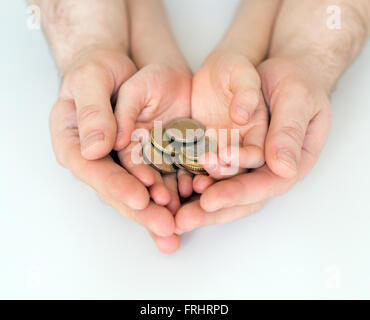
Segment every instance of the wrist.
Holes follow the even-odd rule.
[[[165,9],[161,0],[128,0],[128,5],[131,23],[130,28],[130,43],[131,55],[138,68],[142,68],[150,64],[165,64],[187,72],[191,72],[188,64],[177,44],[174,36],[172,33],[166,14]]]
[[[210,56],[231,55],[241,55],[248,59],[254,66],[256,66],[263,61],[267,54],[267,50],[264,47],[264,43],[262,42],[258,43],[258,41],[252,41],[255,46],[247,46],[241,40],[236,37],[230,37],[226,37],[219,43]]]
[[[90,63],[101,64],[109,64],[109,61],[118,59],[127,60],[132,60],[127,53],[123,52],[121,48],[115,47],[109,47],[106,45],[87,45],[84,47],[82,47],[75,50],[67,49],[65,51],[61,51],[59,58],[55,55],[59,71],[62,77],[71,70],[75,69],[76,67]]]
[[[138,41],[139,42],[131,41],[131,56],[134,62],[137,66],[140,69],[146,66],[155,64],[160,65],[165,65],[184,73],[192,74],[190,68],[187,62],[181,52],[176,45],[165,39],[162,40],[160,46],[156,45],[143,41],[142,42]],[[138,39],[142,41],[142,38]]]
[[[90,45],[82,48],[78,51],[73,52],[67,59],[63,59],[58,61],[58,66],[60,73],[62,77],[74,70],[80,67],[93,64],[94,65],[103,67],[109,69],[114,70],[114,65],[117,61],[121,61],[132,65],[132,69],[136,69],[136,67],[127,53],[123,52],[119,49],[115,48],[107,48],[106,46],[102,47],[95,45]]]
[[[297,1],[287,0],[282,7],[275,28],[269,55],[270,58],[282,58],[286,60],[292,61],[303,70],[304,74],[313,79],[316,84],[324,86],[325,90],[330,93],[334,87],[339,78],[349,65],[360,52],[362,47],[368,36],[369,21],[366,17],[366,12],[370,12],[370,5],[367,0],[358,0],[355,3],[349,0],[338,0],[338,5],[341,11],[340,19],[341,25],[339,29],[331,28],[327,25],[327,9],[332,2],[325,0],[319,3],[308,0]],[[298,25],[297,21],[302,21]]]
[[[128,54],[129,41],[128,38],[128,22],[125,5],[125,1],[107,0],[103,1],[97,0],[84,1],[64,0],[41,0],[40,3],[42,25],[50,44],[58,66],[62,74],[80,57],[90,52],[102,50],[122,52]]]
[[[217,47],[216,50],[229,52],[243,55],[255,66],[262,62],[267,55],[273,27],[280,5],[280,0],[241,0],[235,17],[228,29],[225,35]]]

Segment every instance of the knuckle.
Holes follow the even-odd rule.
[[[300,100],[304,99],[305,100],[310,98],[311,96],[311,91],[307,84],[301,79],[298,77],[287,77],[282,83],[279,92],[279,97],[284,100],[289,99],[296,99],[298,96]]]
[[[215,224],[219,225],[223,225],[229,222],[230,220],[229,216],[224,214],[219,214],[215,216]]]
[[[87,62],[89,63],[84,63],[77,66],[71,72],[67,77],[68,82],[71,87],[76,87],[76,88],[80,87],[85,84],[84,83],[90,79],[94,78],[105,79],[107,78],[107,74],[105,69],[103,66],[96,62]]]
[[[79,110],[78,115],[78,120],[80,124],[87,123],[85,122],[91,121],[98,118],[100,113],[100,109],[95,105],[85,105]]]
[[[107,190],[108,190],[109,194],[114,195],[112,196],[117,196],[122,192],[124,185],[121,174],[120,174],[117,172],[112,172],[107,178],[105,182]]]
[[[280,133],[286,136],[296,144],[298,145],[302,144],[303,141],[305,136],[305,131],[301,124],[298,121],[294,120],[290,120],[288,124],[286,124],[280,128]]]
[[[76,67],[74,71],[74,73],[78,78],[78,75],[94,75],[101,72],[103,69],[103,68],[99,63],[89,61],[91,62],[85,63],[84,63]]]

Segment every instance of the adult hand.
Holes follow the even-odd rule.
[[[127,56],[115,51],[91,51],[80,56],[65,73],[59,98],[51,113],[50,120],[51,133],[54,150],[59,163],[64,167],[69,169],[76,177],[94,188],[105,201],[125,216],[145,226],[152,234],[161,251],[168,251],[167,240],[162,240],[162,237],[171,237],[174,232],[174,218],[169,210],[150,201],[149,193],[142,183],[123,168],[115,163],[109,154],[113,147],[116,140],[117,125],[111,104],[111,98],[115,96],[122,85],[136,70],[135,66]],[[178,239],[174,239],[171,244],[171,250],[178,244]],[[172,185],[166,181],[172,193]]]
[[[183,231],[188,231],[201,226],[218,223],[224,223],[247,216],[261,208],[265,200],[282,194],[289,190],[297,181],[305,177],[314,165],[328,137],[331,119],[330,105],[327,91],[316,81],[314,76],[306,69],[304,63],[290,58],[274,58],[262,63],[259,68],[263,85],[263,92],[271,111],[271,122],[266,141],[266,165],[249,173],[239,175],[228,180],[217,182],[207,189],[198,181],[199,185],[194,185],[194,188],[203,193],[199,199],[182,207],[176,217],[176,223],[178,228]]]
[[[287,191],[299,180],[305,177],[315,164],[329,134],[331,115],[329,95],[339,78],[353,60],[358,55],[368,36],[370,7],[367,0],[352,1],[348,0],[341,0],[340,5],[343,10],[340,33],[330,28],[324,23],[330,1],[324,0],[319,3],[308,0],[297,1],[293,0],[285,0],[282,4],[275,26],[268,60],[260,65],[259,70],[261,76],[264,95],[271,111],[271,123],[266,139],[265,153],[267,165],[250,173],[237,176],[214,184],[206,190],[201,184],[193,188],[203,193],[199,200],[184,206],[177,215],[176,220],[178,228],[187,231],[206,224],[223,223],[249,215],[262,206],[264,201]]]

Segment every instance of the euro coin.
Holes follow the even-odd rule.
[[[180,169],[184,169],[188,172],[197,175],[208,175],[208,173],[199,165],[193,162],[191,163],[193,164],[185,163],[184,164],[184,159],[182,155],[180,154],[176,154],[174,158],[174,164]]]
[[[192,160],[187,158],[184,153],[180,152],[182,153],[177,154],[176,157],[175,156],[177,162],[184,166],[185,165],[195,167],[201,167],[196,160]]]
[[[164,135],[164,131],[163,128],[159,127],[155,127],[151,130],[150,134],[151,138],[151,142],[154,146],[155,148],[164,153],[173,156],[176,154],[176,149],[180,149],[180,146],[176,146],[176,142],[172,142]]]
[[[198,161],[199,157],[205,153],[211,152],[214,153],[218,152],[217,151],[217,145],[215,141],[211,140],[210,140],[208,136],[205,136],[195,144],[187,144],[182,146],[181,151],[188,160],[197,161]]]
[[[187,171],[196,175],[208,175],[207,171],[203,168],[201,167],[197,167],[189,166],[184,164],[183,166],[186,170]]]
[[[179,143],[193,143],[201,139],[204,135],[204,128],[202,124],[195,120],[191,119],[181,118],[183,119],[176,119],[168,123],[165,128],[165,134],[169,140],[173,140]]]
[[[170,156],[163,153],[156,149],[151,143],[148,143],[144,145],[143,150],[143,157],[145,162],[150,165],[157,170],[163,173],[174,173],[176,172],[176,168],[172,165],[173,162],[171,157]]]

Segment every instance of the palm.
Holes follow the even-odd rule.
[[[116,113],[118,122],[118,126],[123,128],[122,132],[126,133],[124,141],[118,141],[117,149],[120,149],[129,143],[131,131],[138,128],[152,129],[154,121],[162,121],[165,123],[175,118],[190,116],[190,105],[191,75],[165,65],[148,65],[142,69],[125,83],[125,85],[120,90]],[[123,137],[118,137],[119,140]]]
[[[134,164],[131,158],[132,152],[136,146],[136,142],[131,142],[131,134],[136,129],[143,128],[150,130],[154,125],[154,121],[162,121],[164,126],[169,121],[176,118],[190,117],[191,74],[188,70],[178,69],[163,64],[147,65],[137,73],[124,84],[120,90],[116,110],[115,112],[118,125],[118,135],[115,149],[120,150],[119,154],[121,162],[126,169],[140,180],[142,183],[150,188],[150,193],[152,198],[157,204],[171,206],[170,210],[175,213],[179,205],[177,194],[170,195],[166,190],[168,186],[164,186],[164,181],[158,172],[152,168],[142,163],[138,164]],[[182,196],[187,196],[192,192],[191,181],[187,178],[179,179],[179,190]]]
[[[229,108],[234,94],[228,89],[227,79],[229,76],[227,70],[212,70],[212,65],[207,65],[195,74],[193,82],[192,105],[192,117],[203,123],[208,128],[216,128],[231,129],[235,128],[240,129],[240,134],[243,138],[248,131],[251,125],[243,126],[238,126],[230,119]]]
[[[231,77],[236,74],[241,70],[250,69],[255,72],[253,67],[246,58],[238,55],[224,55],[224,56],[208,59],[205,64],[195,75],[193,80],[192,103],[192,117],[205,125],[207,129],[227,129],[229,139],[231,129],[238,129],[239,133],[239,137],[240,147],[247,148],[251,151],[250,145],[259,147],[258,155],[262,154],[263,143],[267,128],[267,112],[264,103],[260,103],[246,125],[239,125],[233,121],[230,115],[230,107],[235,96],[230,81]],[[257,157],[257,161],[253,161],[243,160],[245,167],[257,167],[263,164],[262,156]]]
[[[142,75],[151,91],[151,94],[147,100],[145,105],[138,117],[136,125],[138,127],[143,127],[150,129],[153,125],[153,120],[162,121],[165,123],[175,118],[188,117],[190,116],[190,85],[191,83],[188,77],[171,68],[164,66],[153,65],[143,70]]]

